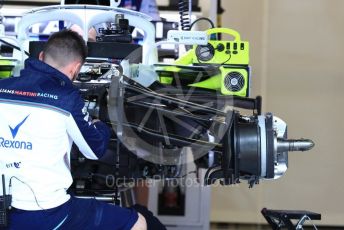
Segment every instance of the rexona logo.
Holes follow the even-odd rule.
[[[9,125],[9,128],[11,132],[13,139],[14,140],[8,140],[2,137],[0,137],[0,147],[4,148],[21,149],[32,150],[32,143],[28,141],[16,140],[15,139],[16,136],[20,128],[25,122],[29,116],[28,114],[21,122],[14,127],[14,128]]]

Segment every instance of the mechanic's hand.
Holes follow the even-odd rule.
[[[130,207],[134,209],[145,217],[147,225],[147,230],[166,230],[166,227],[154,216],[152,212],[151,212],[144,206],[137,204],[134,205]]]

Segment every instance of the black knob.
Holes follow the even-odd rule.
[[[225,46],[221,43],[220,42],[217,46],[217,50],[220,52],[222,52],[224,50]]]

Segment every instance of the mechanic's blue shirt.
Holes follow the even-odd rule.
[[[102,156],[107,148],[110,134],[108,127],[99,121],[94,124],[84,119],[87,113],[83,112],[84,104],[77,88],[75,88],[69,78],[59,71],[48,65],[36,59],[26,59],[25,68],[21,73],[20,77],[16,77],[0,80],[0,172],[6,174],[7,186],[11,177],[13,201],[12,205],[16,208],[26,210],[37,210],[53,208],[65,203],[70,197],[66,192],[72,182],[70,170],[70,152],[73,141],[77,146],[84,156],[90,159],[97,159]],[[15,178],[20,178],[20,181]]]

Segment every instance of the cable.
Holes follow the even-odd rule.
[[[29,185],[25,182],[21,180],[15,176],[12,176],[9,181],[9,195],[11,195],[12,179],[13,178],[14,178],[20,182],[28,187],[31,191],[34,197],[36,203],[38,207],[45,211],[46,211],[45,209],[40,206],[35,193],[30,185]]]
[[[19,47],[12,44],[2,39],[0,39],[0,42],[4,43],[4,44],[9,46],[17,50],[21,51],[21,49]],[[26,51],[24,51],[27,56],[31,56],[29,55],[31,54]]]
[[[229,55],[228,59],[221,64],[222,65],[223,65],[228,62],[231,58],[232,56],[230,52]]]
[[[180,17],[180,23],[182,30],[190,30],[190,18],[189,11],[188,0],[179,0],[178,5]]]
[[[197,171],[190,171],[185,174],[180,177],[182,178],[189,176],[187,175],[193,174],[197,174]]]
[[[212,20],[208,18],[204,17],[200,17],[202,18],[199,18],[192,22],[190,26],[190,31],[194,25],[198,22],[203,20],[208,21],[211,26],[211,28],[215,28],[215,26]]]

